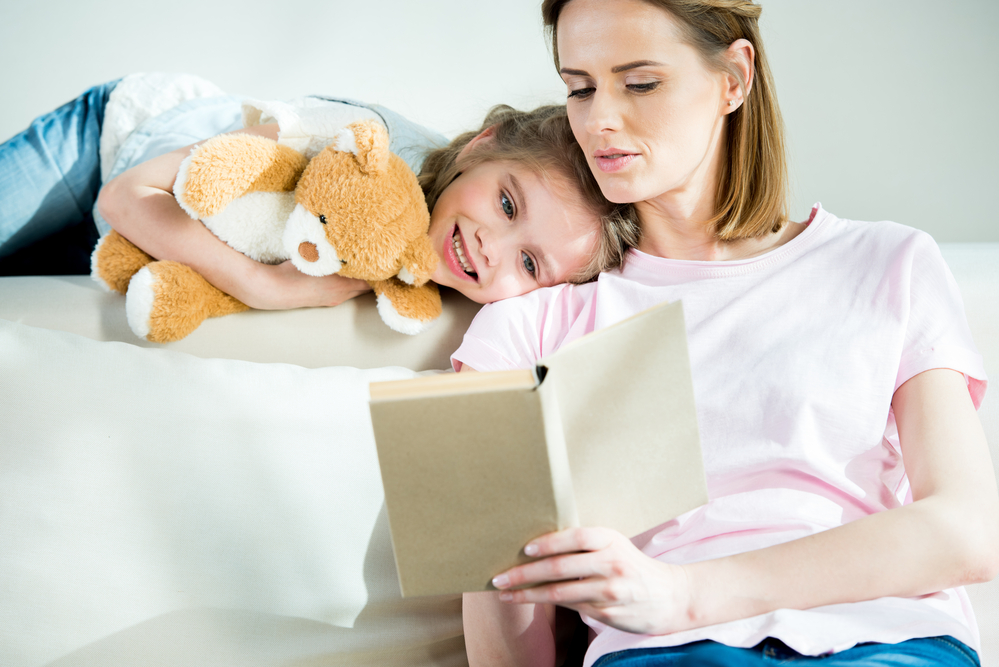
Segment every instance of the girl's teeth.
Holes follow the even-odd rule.
[[[474,273],[473,269],[465,256],[463,248],[457,228],[453,237],[453,246],[458,257],[460,263],[464,271],[469,274],[473,274]]]

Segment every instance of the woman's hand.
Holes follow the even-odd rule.
[[[647,634],[663,634],[691,627],[690,610],[693,593],[691,582],[684,568],[660,562],[645,555],[620,533],[607,528],[574,528],[543,536],[529,543],[524,550],[526,555],[542,559],[516,567],[496,577],[492,583],[503,592],[498,595],[503,602],[554,604],[570,608],[606,624],[627,632]],[[510,590],[525,585],[532,588]]]
[[[274,265],[260,264],[254,279],[255,284],[248,287],[244,294],[235,296],[252,308],[267,310],[289,309],[303,307],[313,307],[334,306],[372,290],[366,281],[334,275],[322,277],[313,277],[300,272],[290,260]]]

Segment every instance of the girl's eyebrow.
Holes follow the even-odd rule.
[[[514,196],[515,202],[519,202],[518,207],[518,217],[527,218],[528,214],[527,198],[524,196],[524,192],[516,176],[510,172],[509,177],[511,188],[514,192]]]

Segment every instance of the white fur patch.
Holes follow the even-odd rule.
[[[199,146],[192,147],[191,153],[181,162],[173,188],[175,198],[182,209],[193,219],[200,219],[201,215],[190,206],[186,198],[186,184],[189,177],[189,170],[193,155]]]
[[[203,222],[210,231],[233,248],[257,261],[273,264],[287,260],[291,255],[286,251],[283,239],[286,224],[296,207],[293,193],[253,192],[236,199],[217,215],[204,218]]]
[[[342,266],[337,251],[328,241],[325,235],[325,227],[316,216],[312,214],[300,204],[295,206],[294,210],[288,219],[283,238],[284,247],[295,267],[307,275],[319,277],[338,273]],[[308,242],[315,245],[319,256],[318,260],[314,262],[307,261],[300,256],[298,249],[302,242]]]
[[[416,285],[416,276],[414,275],[405,266],[398,272],[397,276],[400,280],[408,284],[412,285]]]
[[[107,238],[107,234],[99,239],[91,255],[90,262],[90,272],[91,278],[107,292],[112,292],[113,290],[109,284],[100,276],[97,267],[97,263],[98,253],[106,240]]]
[[[334,138],[333,145],[336,150],[343,152],[349,152],[355,155],[359,154],[356,142],[356,137],[351,129],[348,127],[339,131]]]
[[[384,293],[377,296],[377,308],[380,316],[386,324],[395,331],[409,335],[415,335],[427,330],[436,323],[436,319],[425,321],[405,317],[399,314],[392,303]]]
[[[151,270],[147,267],[142,267],[131,279],[126,296],[126,316],[130,328],[138,337],[146,339],[150,331],[150,317],[155,297],[154,287],[156,280]]]

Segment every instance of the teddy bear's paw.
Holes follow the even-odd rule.
[[[202,219],[218,214],[236,199],[248,193],[259,192],[292,192],[309,160],[300,153],[269,138],[243,134],[228,134],[214,137],[195,147],[180,165],[173,189],[174,195],[181,208],[194,219]]]
[[[153,258],[132,244],[114,230],[100,239],[91,254],[91,278],[108,291],[115,291],[125,296],[131,277],[148,263],[152,262]]]
[[[396,279],[373,284],[377,297],[377,308],[382,319],[392,330],[413,336],[427,330],[436,322],[442,311],[442,304],[437,286],[429,284],[413,288]]]
[[[248,310],[246,305],[215,288],[191,268],[175,262],[162,261],[151,263],[135,274],[130,282],[126,298],[126,315],[130,327],[136,335],[151,342],[164,343],[182,339],[192,332],[207,318]]]

